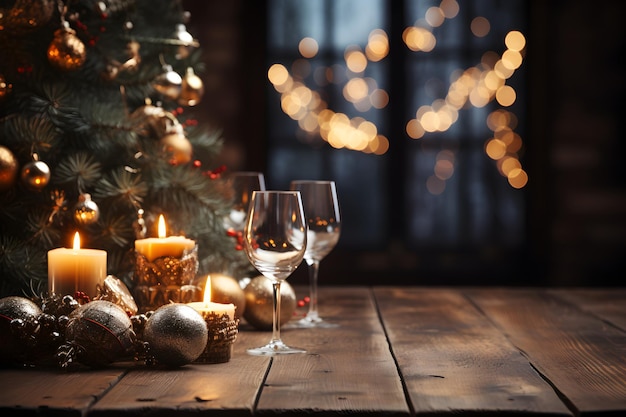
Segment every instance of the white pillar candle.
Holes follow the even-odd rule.
[[[230,322],[235,319],[235,307],[233,303],[225,304],[211,302],[211,286],[210,275],[209,275],[206,282],[203,300],[202,302],[193,302],[187,304],[200,313],[203,317],[207,318],[207,315],[214,314],[220,317],[227,313]]]
[[[177,258],[181,258],[184,253],[192,250],[195,246],[196,242],[183,236],[166,236],[165,222],[162,214],[159,218],[158,229],[158,237],[141,239],[135,241],[135,248],[136,252],[144,256],[147,260],[151,262],[160,257],[169,256]]]
[[[61,295],[73,295],[78,291],[85,292],[91,299],[97,295],[97,289],[98,285],[102,286],[106,277],[107,255],[106,251],[93,249],[80,249],[80,237],[77,231],[75,235],[73,248],[59,248],[53,249],[48,252],[48,289],[51,294],[54,293]]]

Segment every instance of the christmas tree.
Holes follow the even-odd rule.
[[[47,251],[56,247],[69,247],[75,231],[81,234],[81,246],[106,250],[108,255],[107,271],[132,287],[135,238],[156,235],[155,220],[161,213],[167,218],[168,234],[183,234],[197,241],[200,274],[222,272],[237,278],[249,270],[249,264],[225,230],[221,220],[229,208],[229,192],[218,179],[225,168],[217,161],[222,141],[219,131],[212,127],[201,126],[193,116],[193,107],[203,96],[202,80],[196,75],[202,73],[201,50],[185,26],[188,15],[179,1],[121,0],[18,0],[8,2],[0,1],[0,295],[38,295],[47,291]]]

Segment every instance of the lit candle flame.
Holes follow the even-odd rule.
[[[165,221],[163,215],[161,215],[159,216],[158,225],[158,237],[161,238],[165,238],[166,236],[166,230]]]
[[[78,232],[76,232],[74,237],[73,244],[73,249],[75,250],[79,250],[80,248],[80,237]]]
[[[211,278],[208,274],[205,286],[203,302],[206,304],[210,303],[211,301]]]

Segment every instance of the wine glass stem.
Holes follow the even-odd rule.
[[[272,342],[277,342],[281,340],[280,329],[280,321],[281,307],[280,303],[281,299],[280,289],[281,285],[280,281],[273,281],[273,323],[272,338]]]
[[[318,309],[318,294],[317,296],[318,288],[318,282],[319,261],[315,260],[309,266],[309,284],[310,288],[309,295],[310,298],[309,303],[309,308],[307,314],[307,318],[311,320],[316,320],[319,318]]]

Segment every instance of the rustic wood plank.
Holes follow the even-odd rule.
[[[577,307],[537,290],[502,290],[469,292],[470,297],[508,337],[511,342],[524,351],[531,362],[557,389],[582,416],[614,412],[622,415],[626,407],[626,333],[606,324],[594,316],[585,313]]]
[[[106,369],[94,370],[90,369],[78,372],[68,372],[54,368],[34,369],[0,369],[0,410],[4,416],[39,416],[43,415],[68,416],[82,416],[85,411],[113,385],[124,375],[125,369],[114,367]]]
[[[626,331],[626,289],[613,288],[609,289],[589,289],[577,288],[575,289],[560,289],[550,290],[549,293],[576,305],[583,310],[587,311],[620,328]]]
[[[379,321],[370,290],[363,288],[320,287],[320,315],[339,325],[335,328],[291,329],[283,331],[283,340],[288,344],[308,349],[306,354],[275,357],[259,400],[256,412],[260,415],[277,413],[284,416],[300,414],[333,415],[354,414],[409,415],[410,411],[408,407],[399,375],[392,356],[382,327]]]
[[[234,345],[234,349],[229,362],[217,364],[189,364],[176,369],[163,369],[138,366],[133,369],[95,405],[91,409],[88,415],[102,417],[137,416],[161,416],[165,417],[195,415],[208,412],[216,416],[248,416],[252,415],[256,398],[270,362],[270,358],[249,356],[244,352],[247,347],[265,342],[268,335],[252,331],[240,331]]]
[[[460,292],[449,289],[405,288],[389,288],[379,287],[374,290],[379,309],[416,414],[474,413],[520,414],[524,412],[557,415],[572,415],[547,383],[541,378],[524,357]]]

